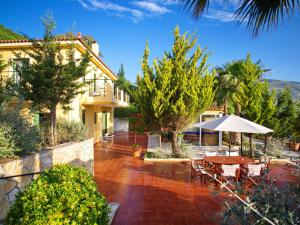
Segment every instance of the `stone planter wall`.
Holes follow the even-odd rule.
[[[39,172],[58,164],[63,164],[67,163],[76,166],[81,167],[85,167],[93,175],[94,153],[94,148],[93,139],[89,139],[81,142],[71,143],[64,144],[50,148],[44,150],[27,156],[26,157],[10,161],[4,163],[0,163],[0,177],[4,177],[18,175],[22,174],[29,173]],[[39,175],[22,176],[6,179],[0,179],[0,222],[4,220],[11,204],[15,201],[15,196],[18,192],[23,190],[30,182]]]

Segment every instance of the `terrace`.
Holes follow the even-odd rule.
[[[94,163],[95,180],[99,189],[106,197],[109,202],[116,202],[120,203],[120,207],[117,213],[113,225],[138,224],[178,224],[182,225],[187,224],[220,224],[223,219],[222,211],[224,206],[225,201],[235,200],[228,192],[224,192],[211,181],[205,184],[195,183],[191,182],[191,167],[189,162],[145,162],[139,159],[133,158],[130,153],[130,144],[134,143],[134,135],[126,132],[118,132],[114,139],[114,143],[111,149],[107,151],[101,148],[99,144],[95,144],[95,165]],[[281,163],[272,163],[270,166],[270,176],[274,178],[279,186],[284,186],[288,183],[297,180],[292,173],[292,168]],[[147,139],[145,135],[138,135],[138,143],[142,145],[144,152],[147,145]]]

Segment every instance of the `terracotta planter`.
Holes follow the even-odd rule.
[[[293,151],[299,151],[300,147],[300,143],[292,142],[290,142],[290,149]]]
[[[132,156],[136,158],[139,158],[141,154],[141,146],[133,146],[131,147],[132,149]]]

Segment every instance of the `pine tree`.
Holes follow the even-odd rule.
[[[133,84],[128,80],[126,79],[124,66],[125,65],[121,64],[120,68],[117,74],[118,75],[118,79],[119,80],[115,81],[115,85],[126,92],[130,97],[131,101],[131,103],[134,103],[134,97],[132,93],[135,89],[136,88],[134,84]]]
[[[292,99],[291,90],[288,88],[284,88],[284,90],[277,93],[276,109],[277,109],[273,119],[272,120],[273,129],[275,130],[275,135],[281,138],[290,138],[294,131],[294,126],[293,126],[295,118],[295,105]]]
[[[32,51],[27,51],[26,54],[32,59],[32,63],[26,64],[20,68],[21,79],[20,84],[20,91],[24,98],[32,102],[34,106],[36,106],[42,110],[49,110],[51,114],[51,124],[50,128],[51,138],[51,144],[56,144],[56,110],[59,103],[63,109],[69,109],[68,105],[77,94],[82,93],[81,88],[86,84],[78,79],[85,75],[89,60],[88,52],[82,56],[81,60],[75,59],[74,50],[72,47],[68,52],[66,57],[62,54],[62,49],[53,32],[55,25],[54,19],[51,15],[47,15],[43,20],[44,28],[45,26],[43,41],[31,39],[32,43]],[[17,57],[21,57],[18,54]]]
[[[143,116],[146,121],[147,125],[153,125],[151,127],[168,129],[172,134],[172,149],[174,155],[179,155],[179,149],[177,139],[177,134],[189,125],[204,111],[211,105],[214,97],[213,85],[214,83],[214,74],[208,71],[207,64],[208,55],[197,46],[194,52],[192,52],[198,40],[194,37],[186,34],[180,35],[179,31],[179,27],[176,27],[174,33],[174,44],[171,52],[165,53],[162,59],[155,59],[151,67],[148,62],[149,52],[148,43],[147,43],[142,62],[142,66],[143,76],[137,76],[137,89],[135,92],[135,98],[141,110]]]

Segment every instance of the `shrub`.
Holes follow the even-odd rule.
[[[0,127],[0,159],[5,158],[14,158],[19,151],[20,153],[20,149],[16,147],[14,141],[12,128],[7,124],[3,123]]]
[[[74,141],[81,141],[87,138],[87,132],[85,127],[81,122],[73,121],[75,120],[68,121],[62,118],[59,118],[57,122],[57,143],[60,144],[69,142]],[[49,125],[50,124],[46,123],[41,126],[41,131],[43,138],[43,145],[47,146],[48,145],[50,144],[50,132]]]
[[[114,112],[114,116],[120,118],[127,118],[131,116],[131,115],[139,112],[138,108],[134,105],[129,105],[128,107],[122,108],[115,108]]]
[[[282,156],[283,152],[284,148],[285,150],[285,145],[282,140],[274,138],[271,139],[271,140],[267,142],[266,154],[272,156],[280,158]]]
[[[58,143],[64,143],[72,141],[81,141],[87,138],[87,134],[85,126],[80,122],[74,121],[68,121],[63,119],[59,119],[57,125],[57,139]]]
[[[22,106],[19,105],[13,109],[9,109],[5,107],[0,107],[0,127],[2,127],[2,135],[7,138],[13,143],[9,146],[12,151],[10,155],[4,154],[2,155],[7,155],[7,157],[18,155],[23,155],[30,152],[39,150],[41,147],[41,137],[38,128],[31,123],[29,119],[25,117],[21,110]],[[12,148],[16,148],[13,151]]]
[[[300,202],[300,189],[298,184],[292,184],[286,188],[280,190],[274,183],[266,182],[261,182],[254,189],[250,194],[250,196],[245,199],[249,205],[251,201],[252,206],[260,212],[264,216],[274,222],[274,224],[281,225],[285,225],[300,224],[300,210],[299,206]],[[227,206],[224,211],[224,219],[223,224],[233,225],[238,224],[250,225],[255,224],[268,225],[269,223],[259,217],[245,205],[238,201],[233,201],[226,204]]]
[[[98,191],[95,183],[92,177],[85,169],[72,167],[68,165],[60,165],[48,170],[26,187],[24,191],[19,193],[7,216],[5,223],[9,225],[24,224],[31,224],[35,225],[40,224],[98,224],[103,225],[108,224],[110,209],[105,199]]]

